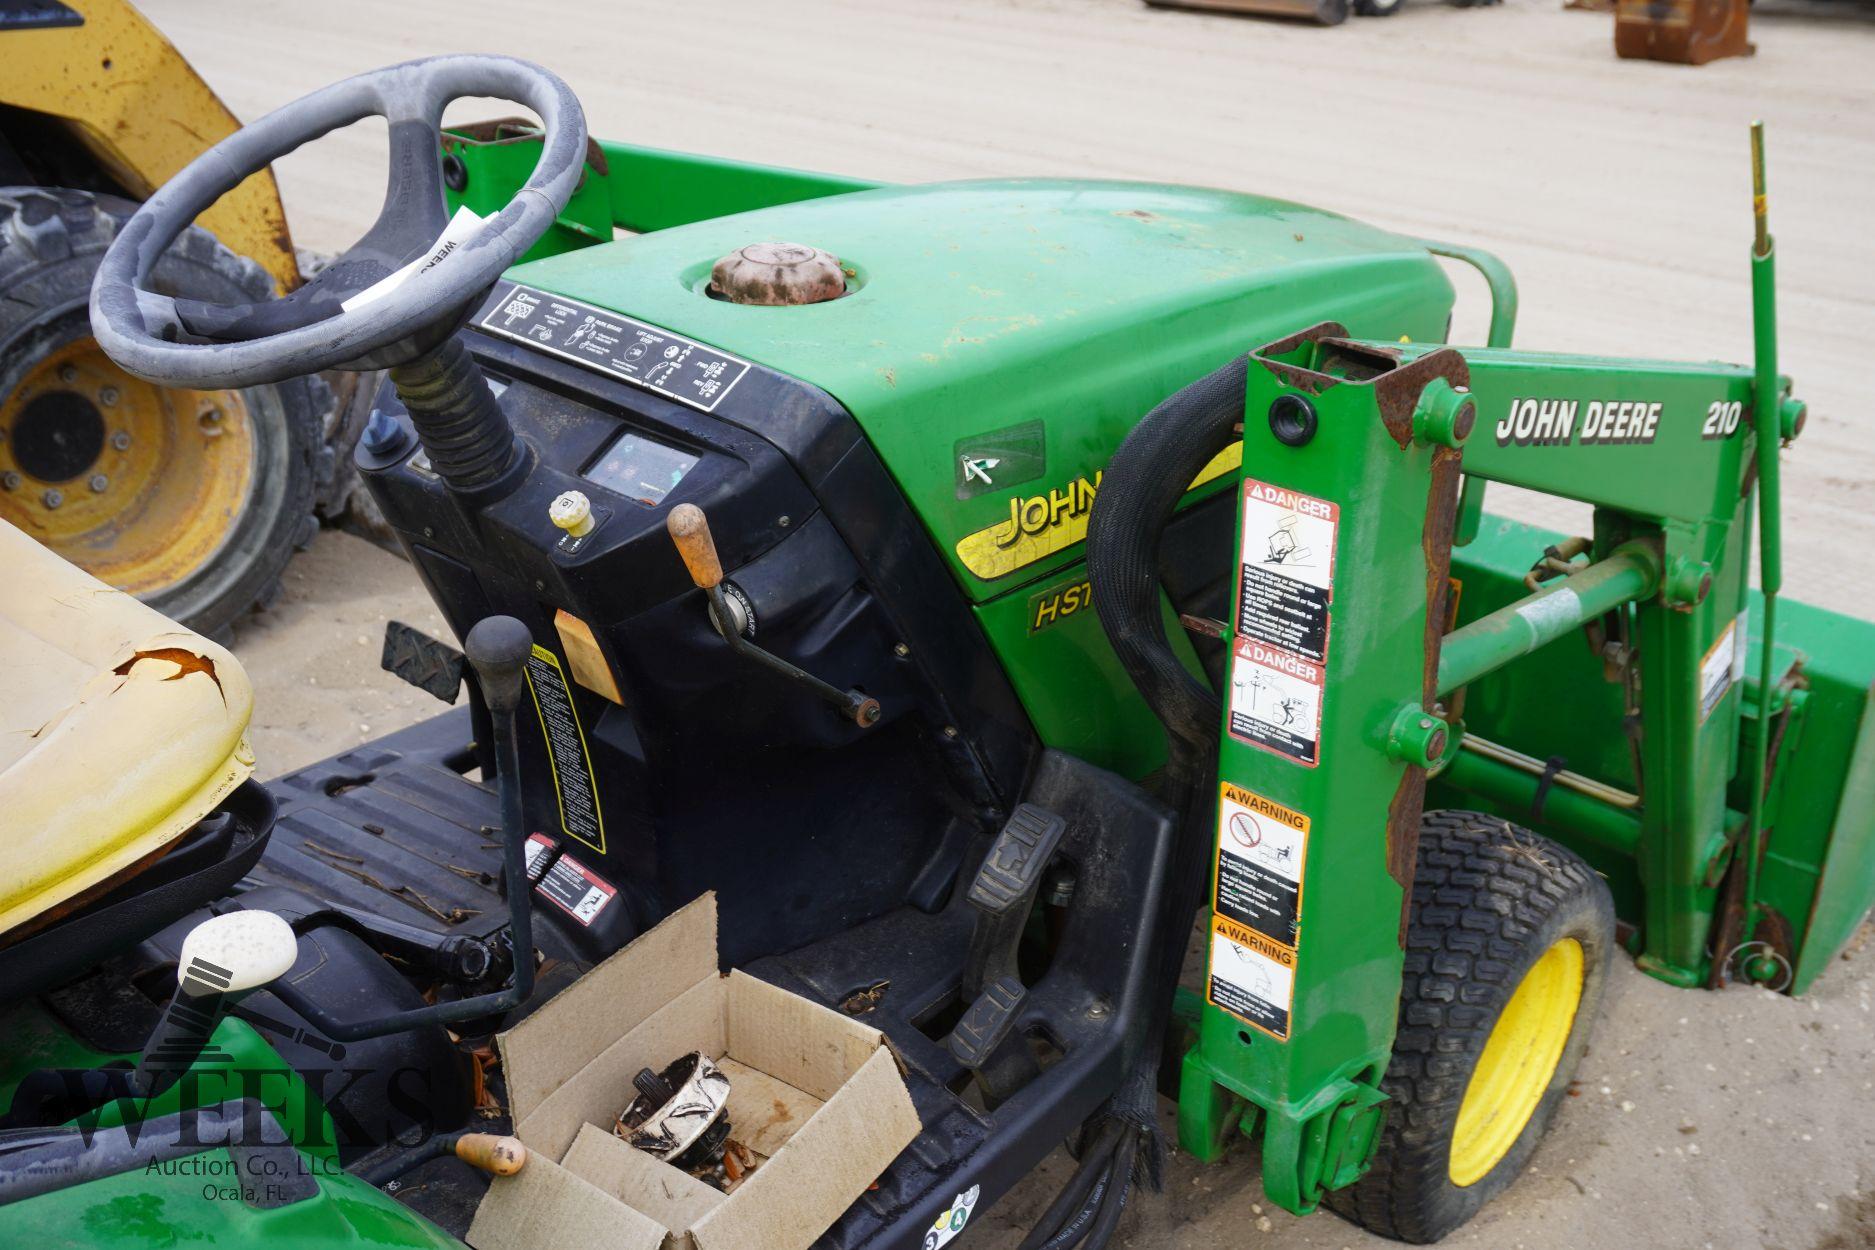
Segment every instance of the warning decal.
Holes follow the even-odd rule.
[[[1309,820],[1306,816],[1226,781],[1221,788],[1213,910],[1293,949],[1296,942]]]
[[[1318,763],[1318,739],[1324,689],[1324,672],[1320,665],[1252,640],[1238,639],[1232,657],[1229,729],[1233,736],[1311,767]]]
[[[1319,663],[1326,660],[1339,508],[1333,503],[1246,478],[1244,488],[1236,634]]]
[[[1746,613],[1742,612],[1728,624],[1703,657],[1700,666],[1700,697],[1699,720],[1702,724],[1711,716],[1732,686],[1742,678],[1745,658],[1744,640]]]
[[[526,671],[551,765],[564,833],[604,855],[605,851],[603,824],[586,744],[557,654],[535,643]]]
[[[1223,916],[1213,916],[1206,999],[1214,1005],[1279,1040],[1286,1040],[1289,1034],[1296,952]]]
[[[536,888],[537,892],[560,907],[581,924],[588,927],[617,894],[617,889],[572,857],[564,854],[547,869]]]

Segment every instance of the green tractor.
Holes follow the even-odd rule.
[[[1250,194],[1141,183],[1021,179],[894,187],[589,140],[577,99],[546,70],[497,56],[415,61],[340,82],[243,127],[154,193],[116,236],[92,290],[94,333],[119,366],[164,387],[247,388],[330,368],[387,371],[356,465],[461,646],[390,627],[384,666],[461,707],[262,786],[242,736],[253,696],[235,658],[0,527],[0,1220],[19,1244],[516,1246],[469,1226],[486,1192],[588,1184],[535,1139],[498,1143],[505,1078],[487,1044],[535,1010],[581,999],[598,1047],[614,1013],[586,975],[702,894],[717,897],[721,964],[880,1031],[893,1049],[921,1131],[828,1228],[798,1228],[768,1244],[942,1247],[1065,1140],[1080,1164],[1024,1246],[1104,1246],[1156,1175],[1160,1093],[1177,1097],[1180,1146],[1207,1161],[1254,1137],[1269,1199],[1300,1214],[1323,1204],[1387,1237],[1436,1242],[1518,1175],[1563,1099],[1615,957],[1681,987],[1743,981],[1803,993],[1875,899],[1875,626],[1778,599],[1778,456],[1804,418],[1776,364],[1769,233],[1752,250],[1759,354],[1750,368],[1512,352],[1515,287],[1495,259]],[[353,249],[283,299],[216,305],[152,292],[157,258],[216,197],[306,142],[375,113],[390,122],[390,189],[378,220]],[[1489,481],[1591,503],[1592,532],[1556,535],[1484,514]],[[1439,255],[1481,268],[1496,300],[1488,347],[1444,347],[1455,297]],[[444,106],[465,95],[515,100],[540,119],[438,132]],[[1201,993],[1176,988],[1196,921],[1206,957]],[[536,1236],[572,1235],[547,1204]],[[646,1068],[635,1097],[673,1086]]]

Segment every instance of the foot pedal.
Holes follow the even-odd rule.
[[[465,669],[464,654],[452,646],[429,636],[402,622],[390,621],[386,624],[380,668],[452,706],[457,700]]]
[[[975,1008],[989,983],[1007,980],[1018,986],[1016,950],[1046,867],[1066,830],[1066,820],[1047,809],[1031,803],[1019,804],[985,857],[967,896],[977,913],[962,983],[962,992]]]
[[[1026,998],[1026,989],[1016,978],[1007,975],[992,983],[976,998],[945,1041],[952,1055],[964,1066],[973,1070],[981,1070],[1006,1039]]]

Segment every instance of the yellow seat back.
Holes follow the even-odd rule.
[[[208,813],[252,772],[253,759],[244,737],[252,708],[252,692],[243,669],[228,651],[66,562],[11,525],[0,521],[0,935],[90,891],[154,856]]]

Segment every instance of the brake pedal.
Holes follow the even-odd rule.
[[[945,1041],[952,1055],[964,1066],[974,1071],[983,1069],[1008,1036],[1026,998],[1026,988],[1014,976],[1005,976],[993,982],[979,994]]]
[[[1066,820],[1047,809],[1031,803],[1018,804],[983,861],[967,896],[977,913],[962,983],[963,998],[975,1004],[990,982],[1009,980],[1021,985],[1017,973],[1017,948],[1046,868],[1066,829]]]

